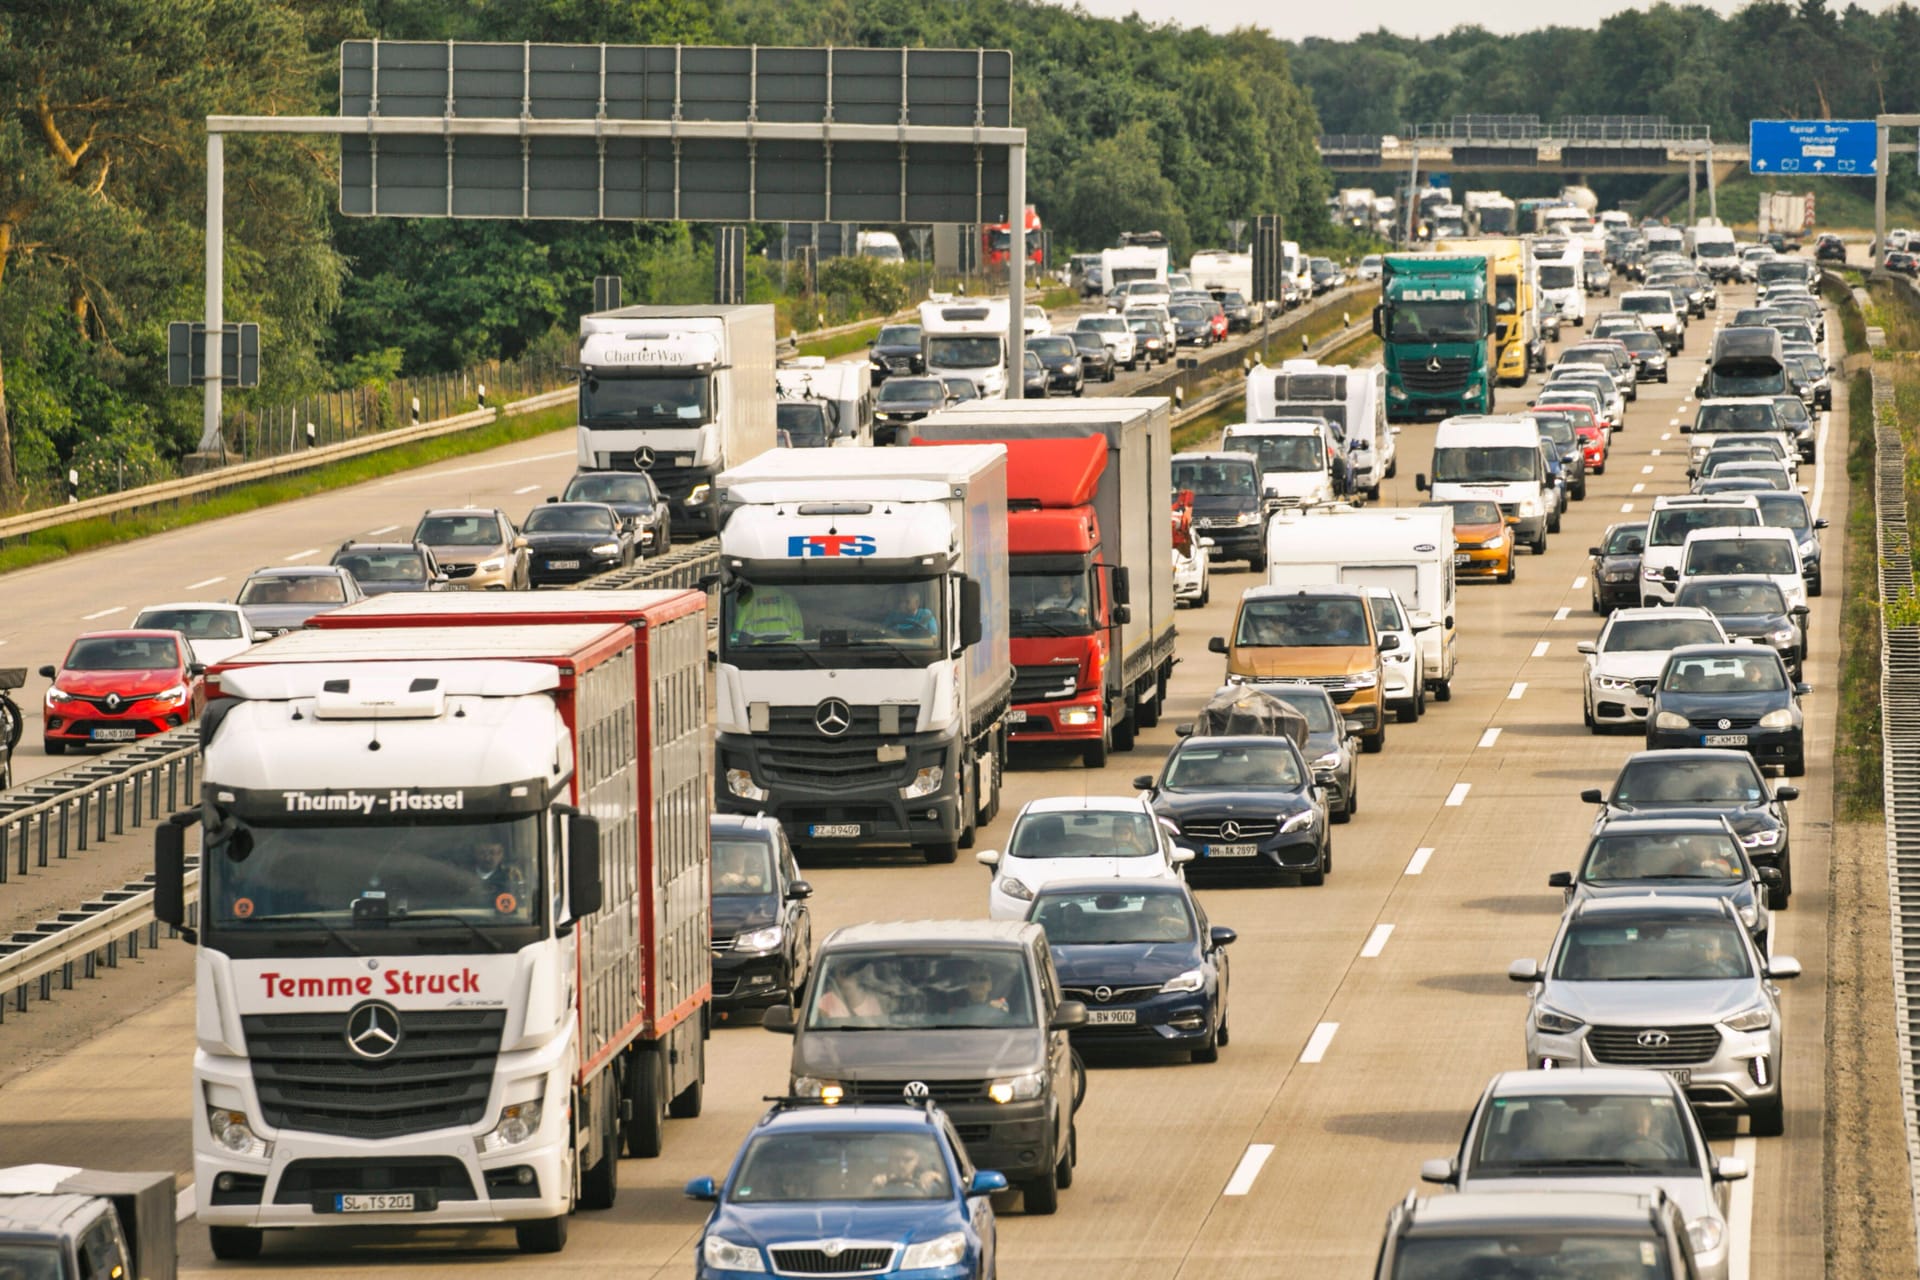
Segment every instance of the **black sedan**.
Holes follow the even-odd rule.
[[[1605,615],[1617,608],[1636,608],[1640,602],[1639,580],[1647,530],[1646,521],[1617,523],[1608,527],[1600,544],[1589,549],[1590,562],[1589,581],[1593,613]]]
[[[1639,751],[1627,759],[1609,792],[1594,788],[1581,792],[1582,801],[1602,806],[1593,830],[1597,833],[1622,817],[1726,817],[1750,859],[1760,867],[1778,869],[1781,879],[1773,894],[1773,909],[1784,909],[1791,894],[1790,825],[1784,803],[1799,799],[1799,789],[1791,784],[1771,788],[1756,761],[1746,752],[1718,749]]]
[[[1174,358],[1174,346],[1171,337],[1158,319],[1150,316],[1127,316],[1127,322],[1135,337],[1137,358],[1149,366],[1157,362],[1163,363]]]
[[[531,511],[519,529],[529,545],[529,582],[531,586],[576,582],[602,572],[631,564],[635,557],[633,532],[612,506],[604,503],[576,502],[550,502]]]
[[[1176,346],[1207,347],[1213,345],[1212,320],[1207,310],[1194,303],[1177,303],[1168,310],[1173,322]]]
[[[1308,762],[1289,739],[1262,736],[1190,737],[1175,745],[1157,782],[1149,775],[1134,779],[1135,787],[1147,793],[1156,813],[1176,827],[1176,843],[1195,852],[1195,860],[1187,865],[1188,880],[1213,876],[1234,878],[1281,872],[1297,876],[1301,884],[1321,885],[1331,869],[1332,842],[1325,792],[1315,784]]]
[[[671,539],[671,513],[669,503],[659,492],[650,475],[643,472],[577,472],[569,481],[559,501],[603,503],[610,506],[632,527],[636,556],[661,554],[668,549]]]
[[[1063,391],[1079,397],[1082,393],[1086,378],[1078,349],[1072,338],[1062,334],[1034,336],[1026,340],[1027,349],[1038,357],[1048,374],[1048,389]]]
[[[1087,1024],[1071,1032],[1075,1045],[1156,1048],[1189,1051],[1194,1062],[1215,1063],[1230,1034],[1228,1018],[1229,971],[1226,949],[1238,936],[1229,928],[1213,925],[1184,883],[1177,879],[1105,879],[1052,882],[1037,892],[1026,919],[1043,925],[1065,1000],[1079,1000],[1087,1006]]]
[[[877,386],[890,377],[924,373],[924,359],[922,351],[922,330],[918,324],[883,325],[869,349],[869,364],[872,381]]]
[[[409,593],[441,590],[448,580],[428,547],[421,543],[348,541],[337,550],[330,563],[351,573],[365,595],[370,597],[390,593]]]
[[[1804,724],[1799,699],[1809,688],[1795,681],[1777,652],[1752,645],[1682,645],[1670,654],[1655,691],[1646,723],[1649,749],[1704,747],[1749,751],[1760,763],[1782,765],[1789,778],[1804,775]]]
[[[1300,747],[1318,785],[1325,794],[1331,821],[1337,825],[1349,822],[1357,812],[1358,756],[1361,748],[1353,732],[1325,689],[1305,682],[1261,682],[1261,691],[1288,704],[1307,719],[1307,739]],[[1176,731],[1186,737],[1187,725]]]
[[[808,901],[813,889],[799,874],[794,857],[778,821],[765,816],[712,815],[709,819],[712,860],[712,950],[713,998],[717,1017],[726,1022],[737,1010],[796,1004],[810,971],[813,939]]]
[[[1776,581],[1763,575],[1706,575],[1687,578],[1679,587],[1673,604],[1706,609],[1715,615],[1731,639],[1748,641],[1775,650],[1796,680],[1801,672],[1801,647],[1809,611],[1806,606],[1790,607]]]
[[[946,407],[949,398],[947,387],[939,377],[919,376],[908,377],[894,376],[881,386],[875,397],[875,418],[874,437],[876,445],[904,444],[911,436],[910,424]]]
[[[1077,329],[1066,335],[1073,343],[1081,366],[1084,381],[1112,382],[1117,375],[1112,350],[1107,346],[1098,332]]]

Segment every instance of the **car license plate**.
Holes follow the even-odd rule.
[[[1028,719],[1028,714],[1025,710],[1019,709],[1014,709],[1007,712],[1007,723],[1011,725],[1022,724],[1026,723]]]
[[[1691,1068],[1670,1068],[1663,1071],[1677,1084],[1684,1087],[1691,1085]]]
[[[1253,857],[1257,855],[1258,845],[1251,843],[1238,843],[1234,844],[1213,844],[1205,847],[1205,856],[1210,858],[1219,857]]]
[[[416,1210],[416,1196],[412,1193],[389,1193],[385,1194],[337,1194],[334,1199],[335,1211],[341,1213],[409,1212]]]
[[[1087,1025],[1132,1025],[1136,1023],[1136,1011],[1132,1009],[1089,1009],[1087,1013]]]
[[[136,736],[136,730],[131,727],[107,727],[93,729],[90,734],[91,741],[133,741]]]
[[[1742,733],[1723,733],[1703,735],[1703,747],[1743,747],[1749,744],[1749,735]]]
[[[1470,554],[1463,552],[1456,552],[1454,556],[1454,563],[1456,566],[1469,564],[1473,558]]]
[[[810,836],[816,838],[849,838],[858,837],[861,833],[861,826],[855,822],[846,824],[811,824],[808,829]]]
[[[576,569],[580,567],[580,561],[576,559],[553,559],[548,562],[550,568],[557,569]]]

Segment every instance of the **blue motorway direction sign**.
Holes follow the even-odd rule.
[[[1877,172],[1877,126],[1874,120],[1753,120],[1750,126],[1750,172],[1760,175],[1779,174],[1841,176],[1871,176]]]

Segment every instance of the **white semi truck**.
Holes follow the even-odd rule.
[[[782,822],[792,843],[808,848],[912,847],[933,862],[950,862],[997,809],[1014,675],[1010,657],[1006,449],[997,444],[960,448],[773,452],[725,474],[717,485],[728,512],[720,540],[721,614],[717,674],[716,801],[720,812],[771,815]]]
[[[774,311],[767,305],[736,306],[636,306],[581,317],[577,455],[582,470],[647,470],[672,507],[674,533],[704,536],[718,531],[717,511],[711,501],[712,477],[775,446]]]

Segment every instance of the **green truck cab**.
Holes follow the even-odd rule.
[[[1373,314],[1373,331],[1382,339],[1387,388],[1387,417],[1392,422],[1492,411],[1500,341],[1492,304],[1495,296],[1492,260],[1484,254],[1389,255],[1383,260],[1382,299]]]

